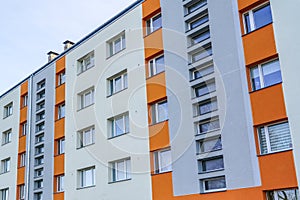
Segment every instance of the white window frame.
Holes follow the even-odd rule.
[[[43,180],[44,179],[38,179],[40,180],[35,180],[34,183],[34,190],[42,189],[43,187],[43,183],[44,185]]]
[[[215,131],[220,129],[220,121],[218,117],[212,117],[214,118],[205,119],[200,121],[196,123],[197,127],[196,129],[197,131],[196,135],[199,135]],[[216,122],[217,120],[218,122],[218,128],[216,128],[206,131],[201,132],[200,127],[200,125],[204,125],[203,124]]]
[[[96,127],[93,126],[89,127],[79,131],[78,134],[78,148],[82,148],[93,144],[95,143],[95,128]],[[89,138],[85,138],[88,136],[89,133]],[[87,142],[88,141],[90,142]]]
[[[285,123],[287,123],[289,127],[288,121],[282,121],[280,122],[268,124],[267,125],[258,127],[257,130],[258,137],[259,143],[260,154],[264,155],[272,153],[280,152],[292,149],[293,147],[288,148],[284,149],[281,149],[276,151],[272,151],[271,148],[269,133],[268,127],[270,126],[277,125]],[[262,153],[260,137],[259,136],[260,132],[259,131],[260,128],[264,128],[264,132],[266,140],[267,152],[268,153]],[[290,136],[291,138],[291,134],[290,132]],[[292,145],[292,140],[291,143]]]
[[[44,141],[44,133],[42,133],[35,136],[35,144],[37,144]]]
[[[11,161],[10,158],[6,158],[6,159],[1,160],[1,174],[6,173],[8,173],[10,170]]]
[[[298,200],[300,196],[299,193],[298,189],[294,188],[291,189],[291,188],[287,189],[283,189],[279,190],[267,191],[266,194],[266,198],[267,200],[281,200],[281,198],[279,199],[278,197],[278,193],[284,191],[293,191],[295,194]],[[268,195],[269,197],[268,193],[273,193],[273,196],[274,198],[269,199]]]
[[[60,138],[62,139],[58,139],[57,142],[57,154],[60,155],[65,153],[65,138]]]
[[[202,139],[196,141],[197,149],[197,154],[209,153],[210,152],[222,150],[223,147],[222,140],[221,136],[216,136],[218,137],[214,137]],[[220,141],[220,147],[214,149],[214,147],[217,145],[212,146],[212,148],[208,150],[205,150],[204,147],[204,143],[209,142],[211,141],[216,141],[215,145],[216,144]]]
[[[201,8],[206,5],[207,5],[207,0],[200,0],[200,1],[193,3],[187,6],[186,7],[186,15],[190,14]],[[201,6],[197,6],[196,9],[195,9],[192,11],[190,11],[190,9],[193,5],[194,6],[199,4]]]
[[[168,110],[168,102],[165,98],[165,100],[160,101],[151,105],[151,110],[152,118],[151,116],[152,120],[152,124],[155,124],[163,122],[168,120],[169,119]],[[166,104],[166,109],[167,107],[166,114],[167,115],[166,118],[167,119],[159,120],[159,108],[158,110],[159,105],[163,105],[161,104]]]
[[[119,34],[112,39],[107,42],[108,50],[108,58],[120,52],[126,48],[126,40],[125,31],[123,31],[123,32]],[[117,41],[120,40],[120,50],[117,51],[115,45],[116,45],[116,41]]]
[[[95,94],[94,89],[93,87],[89,89],[83,92],[82,92],[78,95],[79,97],[79,104],[80,102],[79,107],[81,109],[83,109],[94,104],[94,96]],[[88,98],[89,101],[88,102],[86,98]]]
[[[159,72],[158,73],[157,66],[158,68],[157,60],[161,58],[165,59],[164,58],[164,54],[162,54],[158,56],[150,60],[149,59],[148,65],[149,77],[151,77],[161,73],[165,71],[165,61],[164,59],[163,70]]]
[[[39,155],[43,153],[44,153],[44,144],[42,144],[35,147],[35,155]]]
[[[201,180],[203,189],[203,192],[206,193],[214,192],[225,191],[226,189],[226,180],[224,176],[220,176],[220,177],[209,178]],[[221,188],[217,189],[206,190],[205,186],[205,182],[207,181],[218,180],[221,179],[219,180],[224,179],[225,181],[225,188]]]
[[[147,20],[146,21],[146,35],[148,35],[152,33],[161,28],[162,28],[162,14],[160,13],[157,14]],[[160,15],[161,26],[159,27],[154,27],[153,24],[153,19],[157,17],[159,17]],[[148,24],[150,25],[148,28]]]
[[[128,88],[128,77],[127,70],[126,70],[124,71],[123,71],[114,76],[109,78],[108,81],[108,96],[110,96],[119,92]],[[121,83],[121,88],[117,90],[116,85],[116,80],[120,78],[121,80],[120,79]]]
[[[28,94],[24,94],[26,95],[22,96],[22,107],[26,107],[28,104]]]
[[[5,106],[4,107],[4,118],[6,118],[12,115],[13,113],[13,102],[11,102]]]
[[[80,187],[78,188],[83,188],[95,186],[96,182],[95,184],[95,166],[91,166],[93,167],[90,167],[78,170],[79,182],[78,186]],[[92,178],[91,176],[92,183],[89,185],[87,185],[86,180],[87,180],[86,175],[87,177],[87,172],[91,172]]]
[[[1,200],[9,200],[9,188],[3,188],[5,189],[1,189],[0,192],[1,196]]]
[[[111,127],[111,132],[109,136],[111,138],[119,136],[125,134],[129,133],[130,129],[129,118],[129,113],[127,112],[125,113],[124,113],[120,115],[114,117],[110,119],[109,118],[109,122]],[[122,123],[123,127],[121,127],[123,131],[121,134],[117,134],[117,123],[116,123],[120,118],[122,121]]]
[[[204,13],[198,17],[188,22],[188,31],[189,31],[193,30],[202,25],[208,22],[209,21],[209,17],[207,12]],[[203,22],[203,23],[196,26],[192,28],[192,24],[195,22],[199,20],[199,21],[204,18],[206,18],[207,16],[207,21]]]
[[[64,190],[64,175],[58,175],[60,176],[56,176],[56,192],[63,192]]]
[[[224,161],[223,156],[217,156],[215,157],[207,158],[199,160],[198,159],[199,169],[199,173],[208,173],[216,171],[224,170]],[[221,159],[223,164],[223,167],[218,168],[209,170],[205,169],[207,170],[204,170],[204,166],[207,161],[209,161],[218,160],[216,159]]]
[[[58,119],[61,119],[65,117],[65,103],[61,103],[63,104],[58,105]]]
[[[95,66],[95,58],[94,51],[93,51],[89,53],[82,57],[83,58],[78,59],[77,64],[77,75],[81,74],[82,73]]]
[[[153,154],[154,174],[156,174],[168,172],[172,171],[172,162],[171,149],[169,148],[165,148],[167,149],[163,149],[153,152]],[[162,166],[164,162],[161,159],[161,154],[164,153],[168,153],[169,158],[171,163],[170,164],[169,162],[167,166]]]
[[[129,180],[131,179],[131,160],[130,158],[126,158],[124,159],[123,159],[115,161],[108,163],[110,164],[110,168],[111,182],[116,182],[120,181]],[[118,166],[119,162],[121,164],[123,164],[123,169],[119,169]],[[120,173],[124,173],[124,178],[119,177],[120,175]]]
[[[245,32],[247,34],[252,32],[258,29],[256,27],[255,24],[253,12],[259,10],[259,9],[264,7],[268,5],[269,4],[270,6],[270,2],[265,2],[267,3],[264,3],[248,11],[247,11],[242,15],[244,28],[244,34]],[[247,26],[246,22],[245,17],[248,13],[249,16],[250,28],[249,32],[247,32]]]
[[[10,143],[12,139],[12,129],[11,129],[4,131],[2,134],[2,145],[4,145]]]
[[[27,135],[27,122],[25,122],[21,125],[22,127],[22,131],[21,129],[22,133],[21,131],[21,136],[23,136]]]
[[[39,166],[44,164],[44,156],[40,156],[36,158],[35,159],[34,165],[36,166]]]
[[[194,105],[194,116],[200,116],[210,113],[214,112],[218,110],[218,104],[217,99],[216,97],[212,97],[212,98],[201,101]],[[208,106],[209,110],[205,110],[207,111],[202,113],[200,110],[203,106],[204,106]]]
[[[210,79],[212,80],[209,80],[205,82],[203,82],[194,86],[193,89],[193,94],[194,98],[198,98],[212,93],[216,91],[216,83],[214,79]],[[205,89],[205,87],[208,91],[205,93],[203,93],[198,96],[197,95],[197,90],[200,89]]]
[[[61,73],[60,71],[57,77],[58,77],[58,86],[59,86],[65,83],[66,79],[65,81],[66,77],[66,74],[64,69]]]
[[[43,196],[43,192],[36,192],[38,193],[34,193],[34,200],[42,200]]]
[[[25,200],[25,185],[23,184],[21,185],[19,185],[19,200]]]
[[[21,153],[20,156],[20,160],[19,167],[24,167],[26,163],[26,153],[24,152],[25,153]]]
[[[45,79],[41,80],[41,81],[37,83],[37,91],[43,88],[45,88],[46,84],[46,80]]]
[[[199,79],[214,73],[214,67],[213,63],[208,63],[210,64],[206,64],[200,67],[197,67],[190,70],[191,76],[191,81]],[[201,75],[201,76],[197,78],[196,75],[196,74],[198,71]],[[210,71],[206,72],[206,71],[207,69],[211,69],[213,71]],[[201,71],[205,72],[202,74]]]
[[[44,169],[42,168],[37,168],[39,169],[35,169],[34,172],[34,178],[42,177],[44,174]]]

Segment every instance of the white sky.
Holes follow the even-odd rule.
[[[9,0],[7,1],[1,0],[0,25],[0,67],[1,71],[0,76],[0,95],[18,83],[47,62],[47,53],[52,50],[60,54],[63,50],[63,41],[70,40],[76,43],[78,41],[131,4],[137,0],[44,0]]]

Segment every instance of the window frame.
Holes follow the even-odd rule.
[[[219,136],[207,138],[201,139],[196,141],[196,144],[197,154],[200,154],[212,152],[222,150],[223,148],[222,139],[220,134]],[[210,149],[209,150],[205,150],[204,145],[205,142],[208,142],[213,141],[216,140],[216,142],[214,146]],[[221,144],[218,146],[216,145],[219,143]],[[216,148],[215,148],[216,146],[218,147]]]
[[[94,126],[90,126],[90,127],[83,129],[79,131],[78,130],[77,146],[78,144],[77,149],[79,149],[95,144],[95,128]],[[91,141],[90,143],[86,143],[83,141],[86,141],[84,137],[88,132],[90,132],[90,136],[89,141]]]
[[[12,115],[13,115],[13,102],[11,102],[6,105],[4,107],[3,117],[4,119]]]
[[[110,169],[110,183],[112,183],[129,180],[131,179],[131,160],[129,156],[128,158],[126,158],[110,162],[109,164],[110,166],[109,171]],[[124,173],[124,178],[117,178],[119,177],[119,173],[117,172]],[[119,169],[118,166],[119,163],[122,163],[123,165],[123,169]]]
[[[1,174],[7,173],[10,172],[11,164],[11,160],[9,156],[8,158],[6,158],[2,160],[1,161]]]
[[[18,186],[19,192],[19,198],[18,196],[19,200],[25,200],[25,184],[22,184]]]
[[[43,179],[37,179],[39,180],[34,180],[34,190],[38,190],[43,188],[44,186],[44,184]]]
[[[207,10],[206,10],[203,12],[198,16],[188,21],[187,22],[187,32],[188,32],[195,29],[208,22],[209,20],[209,15]],[[201,23],[195,26],[191,25],[194,23],[198,21],[201,21],[203,19],[205,20]]]
[[[196,135],[200,135],[215,131],[220,129],[220,121],[218,117],[213,117],[211,118],[210,118],[198,121],[197,123],[196,121]],[[211,123],[213,122],[218,122],[218,127],[216,128],[210,129],[206,131],[202,131],[201,133],[201,129],[200,126],[204,124]]]
[[[171,148],[168,147],[163,149],[157,150],[152,153],[153,157],[153,174],[158,174],[170,172],[173,170],[172,163],[172,161]],[[167,151],[169,158],[171,162],[170,164],[166,166],[162,166],[163,164],[161,156],[162,153],[166,153]],[[167,169],[162,169],[165,168]]]
[[[9,188],[4,188],[0,190],[1,198],[1,200],[9,200]]]
[[[194,117],[206,115],[206,114],[214,112],[218,110],[218,102],[216,97],[211,97],[213,98],[206,99],[202,101],[198,102],[195,104],[194,105]],[[201,112],[201,107],[202,109],[203,107],[207,109],[208,110],[202,111]]]
[[[203,193],[205,193],[218,192],[227,190],[227,187],[226,180],[225,176],[218,176],[220,177],[216,177],[203,179],[201,181],[203,189]],[[216,189],[207,190],[205,184],[206,181],[218,180],[222,180],[220,179],[224,179],[225,183],[225,187],[224,188],[220,188]]]
[[[22,99],[22,108],[28,106],[28,93],[27,93],[21,97]]]
[[[152,123],[151,123],[152,125],[164,122],[168,120],[169,120],[168,107],[168,103],[167,99],[166,99],[159,101],[155,103],[151,104],[151,117]],[[159,118],[159,105],[164,105],[162,104],[166,104],[166,117],[161,120]]]
[[[212,157],[201,159],[198,160],[198,166],[199,174],[203,174],[217,171],[221,171],[224,170],[224,161],[223,156],[214,156],[216,157]],[[221,159],[222,165],[220,168],[218,168],[207,170],[207,165],[206,167],[207,162],[216,160],[220,159]]]
[[[26,163],[26,153],[24,152],[19,154],[19,160],[20,158],[19,163],[19,168],[24,167],[25,167]]]
[[[79,110],[81,110],[90,106],[94,104],[95,102],[95,91],[94,87],[92,87],[78,94],[79,98]],[[88,105],[87,102],[88,102],[86,98],[87,98],[87,94],[88,96],[90,93],[90,96],[88,98],[90,102],[89,103]]]
[[[56,192],[64,192],[64,175],[59,175],[57,176],[56,177]]]
[[[62,103],[58,105],[57,108],[57,116],[58,114],[57,119],[59,120],[63,118],[65,118],[65,103]]]
[[[2,133],[2,146],[7,144],[10,143],[11,143],[12,139],[12,129],[9,129],[3,132]]]
[[[207,5],[207,0],[199,0],[201,1],[194,2],[186,6],[185,7],[185,16],[189,15],[189,14],[193,13],[206,5]],[[196,8],[191,11],[190,11],[189,7],[190,8],[193,6],[197,5],[200,4],[200,6],[196,6]]]
[[[24,136],[27,135],[27,129],[28,125],[26,120],[25,122],[21,124],[21,132],[20,136]]]
[[[79,179],[77,180],[79,180],[78,184],[78,188],[81,189],[95,186],[96,185],[95,174],[95,168],[96,170],[95,166],[90,166],[92,167],[89,167],[78,170]],[[87,171],[91,171],[92,178],[91,176],[92,183],[89,185],[87,185],[86,180],[86,175],[85,173],[89,172]]]
[[[157,14],[151,17],[145,21],[146,29],[146,36],[149,35],[154,32],[162,28],[162,14],[160,13]],[[157,18],[157,16],[160,21],[160,25],[159,27],[155,27],[153,26],[154,18]],[[151,26],[148,26],[149,25]]]
[[[65,154],[65,138],[63,138],[65,137],[61,138],[56,141],[57,143],[57,155],[60,155]]]
[[[109,119],[110,129],[109,139],[120,136],[126,134],[130,132],[130,123],[129,112],[126,112],[119,115],[113,117]],[[117,123],[117,119],[121,119],[123,127],[122,128],[123,132],[119,134],[115,134],[117,133],[117,128],[118,124]]]
[[[293,191],[295,193],[295,197],[298,197],[299,199],[299,190],[296,188],[285,188],[287,189],[275,190],[267,191],[265,192],[266,198],[268,200],[280,200],[276,194],[278,194],[278,192],[287,191]],[[273,198],[269,198],[270,196],[271,193],[273,196]]]
[[[109,58],[117,54],[125,49],[126,49],[126,36],[125,31],[123,31],[111,39],[107,41],[107,50],[108,48],[107,55],[108,55],[107,58]],[[116,43],[119,39],[120,41],[120,50],[116,51]]]
[[[108,97],[109,97],[122,91],[128,88],[128,75],[127,70],[128,69],[124,70],[107,79],[108,83]],[[121,88],[118,90],[116,90],[116,80],[120,78],[121,80]]]
[[[63,85],[66,81],[66,75],[65,70],[62,71],[57,74],[57,86]]]
[[[164,54],[160,54],[162,55],[159,55],[153,58],[148,61],[148,76],[149,78],[159,74],[165,72],[165,61]],[[158,69],[160,65],[161,64],[157,64],[157,60],[162,58],[163,60],[163,68],[162,70],[158,70]]]
[[[92,51],[88,53],[79,59],[77,61],[77,75],[79,75],[94,67],[95,65],[95,53],[96,52]],[[86,62],[90,63],[88,64],[86,64]],[[88,61],[86,60],[90,60]]]

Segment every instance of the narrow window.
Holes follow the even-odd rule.
[[[151,18],[146,21],[146,34],[148,35],[162,27],[162,18],[161,14],[159,14]]]
[[[172,164],[171,151],[168,147],[168,149],[165,149],[153,152],[154,166],[154,173],[159,174],[157,173],[162,173],[172,171]]]

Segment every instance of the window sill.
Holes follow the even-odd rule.
[[[96,185],[91,185],[91,186],[77,187],[76,190],[80,190],[85,189],[96,187]]]
[[[61,118],[55,120],[55,122],[61,121],[61,120],[65,119],[65,117],[61,117]]]
[[[12,114],[7,116],[5,116],[4,115],[3,120],[9,118],[11,116],[12,116]]]
[[[107,96],[108,99],[110,97],[116,95],[127,89],[128,89],[128,87],[123,89],[122,89],[118,91]]]
[[[132,178],[128,178],[128,179],[121,180],[108,182],[108,184],[111,184],[123,182],[132,180]]]
[[[151,176],[156,176],[169,173],[172,173],[172,171],[166,171],[166,172],[152,173]]]
[[[121,52],[123,52],[126,48],[127,47],[124,48],[117,52],[107,57],[106,60],[107,60],[113,57]]]
[[[66,84],[64,83],[66,82],[59,84],[56,86],[56,89],[61,87]]]
[[[210,75],[214,73],[215,72],[211,72],[211,73],[205,75],[198,78],[196,78],[190,79],[190,82],[193,82],[197,80],[202,79],[205,77]]]
[[[81,147],[77,147],[76,150],[84,149],[84,148],[94,145],[96,143],[92,143]]]
[[[77,72],[77,76],[79,76],[85,72],[91,69],[95,66],[95,64],[85,70],[78,73]],[[58,87],[59,87],[59,86],[58,85]]]
[[[228,190],[225,188],[221,188],[223,189],[218,189],[212,190],[201,192],[201,194],[215,193],[218,192],[225,192]]]
[[[96,103],[93,103],[89,105],[84,107],[77,110],[77,112],[79,112],[85,109],[94,105]]]
[[[58,157],[64,155],[66,153],[63,153],[59,154],[55,154],[54,157]]]
[[[26,136],[26,134],[22,135],[19,135],[19,139]]]
[[[157,125],[162,124],[169,121],[169,119],[167,119],[165,120],[160,122],[152,123],[154,124],[149,124],[149,127]]]
[[[25,164],[24,166],[18,166],[17,170],[18,169],[20,169],[25,168]]]
[[[270,155],[282,153],[290,151],[293,151],[293,148],[289,148],[289,149],[280,150],[275,152],[265,153],[267,154],[260,154],[256,156],[261,157],[262,157]]]
[[[148,80],[161,74],[165,73],[165,71],[163,71],[158,73],[157,73],[153,75],[146,78],[146,80]]]
[[[161,27],[159,28],[154,31],[153,31],[150,33],[144,35],[144,39],[156,32],[157,32],[163,28]]]
[[[0,146],[3,146],[7,145],[11,143],[11,141],[4,143]]]
[[[249,91],[249,94],[253,93],[264,90],[265,89],[278,85],[282,84],[282,80],[281,82],[275,84],[265,87],[258,89],[257,90]]]
[[[129,132],[127,132],[114,136],[108,137],[108,141],[109,140],[120,137],[121,136],[129,134]]]
[[[264,28],[265,27],[270,25],[274,23],[272,22],[269,23],[261,27],[247,33],[245,33],[241,36],[243,37],[251,34],[259,30]]]
[[[64,193],[64,191],[58,191],[54,192],[54,194],[57,194]]]
[[[6,174],[10,172],[11,171],[7,171],[5,172],[1,172],[0,175]]]
[[[198,172],[199,176],[201,174],[207,174],[215,172],[224,171],[224,168],[220,169],[213,170],[202,172]]]

